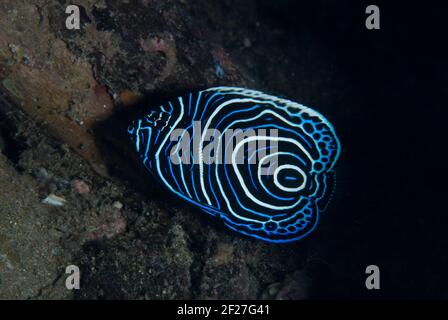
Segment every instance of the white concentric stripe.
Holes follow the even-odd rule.
[[[290,100],[263,93],[260,91],[237,87],[219,86],[221,87],[213,87],[203,91],[207,92],[211,92],[216,91],[221,92],[229,94],[242,95],[248,97],[264,99],[271,101],[280,103],[285,106],[276,106],[282,109],[291,114],[286,108],[287,107],[295,108],[300,110],[300,114],[305,113],[309,114],[311,116],[316,116],[328,127],[332,134],[332,137],[337,147],[336,150],[336,154],[333,160],[328,169],[330,171],[337,161],[340,155],[341,149],[340,141],[338,139],[333,126],[322,114],[315,110],[311,108]]]
[[[182,193],[181,193],[171,186],[165,178],[161,171],[160,166],[160,154],[162,151],[166,142],[169,139],[172,132],[177,126],[183,117],[184,113],[184,108],[183,101],[181,97],[178,98],[180,105],[180,112],[178,117],[168,133],[166,134],[157,151],[154,157],[155,158],[157,171],[159,176],[169,189],[175,193],[183,197]]]
[[[258,165],[257,172],[257,178],[260,183],[265,190],[267,189],[267,188],[263,182],[261,175],[261,167],[264,163],[268,159],[275,156],[284,155],[291,156],[291,155],[295,156],[291,153],[289,152],[285,152],[281,151],[283,152],[277,152],[267,155],[260,160]],[[304,179],[307,179],[306,175],[305,174]],[[306,181],[305,182],[306,184]]]
[[[307,178],[305,172],[301,169],[299,167],[287,164],[286,165],[282,165],[275,169],[274,174],[274,184],[280,189],[287,192],[297,192],[301,190],[305,187]],[[302,177],[303,177],[303,181],[301,185],[298,187],[293,188],[289,187],[285,187],[280,184],[278,180],[278,175],[280,171],[286,169],[290,169],[299,172]]]
[[[306,112],[311,116],[315,116],[320,118],[323,122],[327,122],[325,118],[320,113],[313,109],[293,101],[286,99],[267,94],[260,91],[250,89],[235,87],[230,87],[223,86],[217,87],[210,88],[204,91],[216,91],[230,93],[234,93],[238,95],[254,98],[269,100],[275,102],[281,103],[288,107],[299,109],[301,110],[301,113]]]
[[[184,138],[185,134],[189,132],[186,130],[184,130],[179,140],[178,139],[179,143],[178,142],[177,147],[174,151],[174,152],[177,156],[179,161],[179,165],[178,166],[180,171],[182,182],[186,192],[191,199],[192,197],[186,182],[185,180],[183,166],[184,166],[183,161],[179,155],[178,153],[181,143],[181,142]]]
[[[237,177],[247,197],[257,204],[264,207],[274,210],[286,210],[295,207],[300,200],[293,204],[288,206],[275,206],[265,202],[258,199],[254,196],[252,194],[247,187],[242,176],[239,171],[236,162],[236,155],[239,149],[246,143],[257,140],[282,141],[292,143],[298,147],[311,159],[308,153],[304,149],[302,145],[293,139],[289,138],[276,137],[260,136],[253,136],[242,140],[236,145],[234,150],[232,154],[232,166]],[[258,173],[260,176],[260,171]]]
[[[252,221],[257,222],[257,220],[244,217],[237,214],[233,209],[220,182],[218,171],[219,166],[215,166],[215,177],[217,180],[218,185],[225,202],[226,202],[227,207],[232,215],[240,219],[247,221]],[[244,119],[239,119],[233,122],[228,126],[226,128],[233,126],[236,122],[249,122],[257,119],[265,114],[270,114],[285,122],[294,127],[300,127],[300,125],[292,123],[281,116],[277,113],[273,111],[269,110],[265,110],[257,115],[253,117]],[[216,149],[216,156],[219,160],[219,153],[221,148],[222,140],[222,136],[218,141],[218,145]],[[299,201],[297,204],[301,203]],[[268,103],[271,104],[273,103]]]
[[[217,114],[225,107],[231,104],[236,103],[244,103],[267,104],[271,105],[274,109],[279,108],[274,102],[270,101],[265,101],[248,98],[241,99],[237,98],[228,100],[218,106],[208,119],[204,128],[199,145],[198,155],[199,159],[199,168],[201,188],[206,199],[208,204],[211,205],[211,202],[205,189],[204,176],[203,156],[202,151],[202,147],[205,137],[207,131],[211,123]],[[282,121],[293,127],[301,128],[301,126],[286,119],[274,111],[270,110],[264,110],[264,111],[255,116],[251,118],[243,119],[239,119],[238,122],[248,122],[256,119],[267,113],[274,115]],[[218,143],[217,152],[219,152],[221,137]],[[305,151],[309,158],[309,153]],[[216,158],[219,159],[218,155]]]

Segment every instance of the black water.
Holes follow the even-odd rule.
[[[260,14],[270,20],[273,27],[285,30],[290,38],[299,37],[304,30],[322,43],[353,85],[352,91],[357,93],[359,99],[346,99],[326,114],[337,129],[345,149],[338,166],[344,180],[338,185],[340,194],[333,213],[339,216],[333,228],[341,230],[356,222],[359,230],[341,240],[332,262],[347,261],[348,270],[331,269],[325,280],[317,282],[315,297],[388,298],[448,298],[448,251],[446,195],[446,124],[448,65],[446,14],[448,7],[446,2],[427,1],[418,3],[403,1],[372,1],[318,1],[303,3],[292,1],[261,2]],[[364,269],[369,264],[379,265],[381,272],[381,290],[367,291],[364,285]],[[365,9],[371,3],[380,7],[381,30],[369,31],[364,27]],[[341,112],[342,108],[349,108],[348,112]]]

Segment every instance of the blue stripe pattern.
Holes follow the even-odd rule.
[[[222,219],[223,223],[231,229],[245,235],[270,242],[283,243],[302,239],[313,231],[318,223],[319,215],[325,208],[333,188],[334,166],[341,152],[341,147],[333,126],[318,112],[295,102],[252,90],[234,87],[216,87],[179,97],[156,110],[148,111],[146,115],[129,126],[128,131],[144,166],[170,191],[211,215]],[[182,129],[181,134],[173,134]]]

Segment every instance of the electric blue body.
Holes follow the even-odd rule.
[[[301,239],[314,231],[319,219],[319,213],[325,209],[333,187],[334,173],[333,168],[339,156],[341,148],[333,126],[318,112],[295,102],[248,89],[232,87],[217,87],[182,96],[160,107],[134,122],[128,130],[144,165],[158,180],[172,192],[213,216],[220,218],[227,227],[242,234],[269,242],[283,243]],[[238,154],[235,150],[235,140],[246,160],[241,163],[236,160]],[[238,130],[248,133],[251,129],[257,134],[250,136],[238,136]],[[216,157],[215,161],[205,161],[212,155]],[[226,132],[233,139],[224,139]],[[186,150],[190,160],[185,162]],[[269,168],[261,167],[269,162]],[[205,132],[212,133],[209,137]]]

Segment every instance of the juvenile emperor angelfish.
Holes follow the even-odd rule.
[[[333,168],[340,154],[340,143],[331,124],[319,113],[298,103],[256,91],[233,87],[215,87],[180,97],[161,106],[147,111],[145,116],[135,121],[129,126],[128,131],[144,166],[169,190],[209,214],[220,219],[229,228],[245,235],[270,242],[289,242],[302,239],[313,231],[318,223],[319,215],[325,208],[333,191],[334,173]]]

